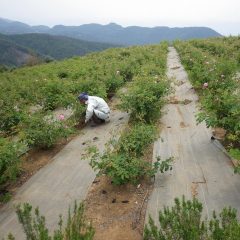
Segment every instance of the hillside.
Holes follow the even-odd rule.
[[[62,36],[53,36],[46,34],[31,33],[30,34],[6,35],[0,34],[0,51],[2,54],[0,58],[0,64],[11,66],[19,66],[23,64],[27,63],[29,57],[26,56],[26,52],[41,56],[41,58],[46,59],[61,59],[68,58],[73,56],[82,55],[92,52],[104,50],[111,47],[116,47],[116,45],[101,43],[89,42]]]
[[[30,26],[26,24],[21,23],[12,21],[8,21],[0,18],[0,33],[8,34],[33,33],[47,33],[53,35],[61,35],[84,40],[89,41],[97,42],[101,42],[124,45],[134,45],[151,44],[158,43],[165,40],[171,41],[177,39],[183,40],[196,38],[200,38],[217,37],[221,35],[212,29],[205,27],[195,27],[173,28],[159,26],[151,28],[147,27],[131,26],[127,27],[123,27],[115,23],[111,23],[106,25],[96,24],[86,24],[78,26],[71,26],[57,25],[51,28],[44,26]]]
[[[20,45],[29,47],[39,53],[39,54],[49,56],[55,59],[61,59],[70,57],[78,55],[84,55],[90,52],[99,51],[104,50],[111,47],[116,47],[116,45],[101,43],[84,41],[67,37],[61,36],[53,36],[46,34],[38,34],[28,34],[14,35],[8,36],[11,40]]]
[[[4,65],[12,67],[16,66],[20,66],[26,64],[36,63],[40,61],[41,61],[41,57],[33,51],[25,47],[19,45],[13,42],[8,39],[2,38],[2,35],[0,35],[0,65]]]

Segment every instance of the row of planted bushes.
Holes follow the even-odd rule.
[[[211,219],[205,219],[202,215],[203,208],[201,203],[197,199],[187,200],[183,197],[181,200],[176,197],[174,206],[165,206],[164,209],[159,211],[159,222],[157,223],[150,217],[148,222],[145,226],[143,240],[167,240],[172,239],[193,240],[227,240],[225,239],[238,240],[240,237],[240,223],[237,217],[237,211],[231,207],[225,208],[218,214],[214,211]],[[38,208],[36,208],[34,214],[32,211],[32,206],[25,203],[25,204],[17,206],[17,213],[19,221],[22,224],[27,240],[52,240],[74,240],[72,239],[92,240],[95,232],[92,226],[85,217],[83,204],[75,205],[72,214],[69,208],[69,214],[66,224],[62,223],[64,219],[60,216],[59,227],[52,235],[46,226],[46,222],[45,217],[41,215]],[[7,240],[13,240],[16,238],[10,233]]]
[[[117,185],[129,183],[137,184],[144,176],[154,176],[157,171],[163,172],[171,169],[170,163],[172,159],[169,159],[162,161],[158,158],[152,165],[152,161],[148,162],[143,158],[146,148],[157,138],[157,128],[156,123],[160,116],[162,106],[164,102],[164,98],[169,91],[169,83],[165,76],[166,69],[167,49],[168,45],[165,43],[161,44],[162,52],[158,57],[160,62],[165,62],[159,66],[158,62],[154,63],[148,62],[141,68],[139,74],[134,77],[132,82],[128,84],[128,90],[124,95],[120,95],[121,101],[120,107],[121,109],[130,113],[130,121],[129,125],[118,141],[111,141],[111,145],[103,155],[100,155],[96,148],[90,148],[91,164],[94,170],[99,171],[99,174],[104,174],[111,178],[112,182]]]
[[[226,138],[230,148],[239,148],[240,136],[240,96],[239,77],[237,77],[237,72],[239,72],[240,68],[238,60],[239,51],[233,43],[228,49],[226,43],[222,43],[222,48],[226,48],[232,58],[230,58],[225,51],[221,50],[218,52],[214,47],[214,40],[191,40],[193,41],[183,42],[178,41],[174,44],[180,55],[182,61],[193,85],[199,94],[202,107],[202,111],[198,116],[198,121],[206,121],[207,126],[224,128],[227,132]],[[220,45],[220,40],[216,39],[216,46]],[[239,42],[238,37],[234,40]],[[234,52],[233,49],[238,50],[238,52]]]
[[[113,93],[125,83],[130,81],[142,71],[144,74],[145,68],[145,64],[148,64],[148,70],[152,77],[157,77],[163,73],[160,70],[165,63],[162,59],[157,59],[163,50],[161,46],[135,47],[123,49],[114,49],[80,58],[65,60],[65,61],[18,69],[12,72],[6,72],[1,74],[0,91],[1,95],[0,104],[0,172],[1,176],[0,183],[0,189],[5,187],[5,183],[12,179],[16,179],[20,169],[19,158],[19,154],[30,147],[49,148],[53,146],[59,139],[67,137],[75,131],[74,127],[84,116],[85,109],[76,99],[77,95],[83,91],[87,92],[91,95],[97,95],[105,98]],[[51,110],[59,107],[69,107],[74,113],[66,122],[63,115],[58,119],[52,115]],[[11,140],[14,135],[17,135],[17,142]],[[32,111],[33,106],[39,110]]]
[[[240,67],[240,38],[239,36],[237,37],[231,37],[211,38],[202,40],[192,41],[191,42],[194,46],[201,49],[214,56],[221,57],[234,60]]]
[[[174,206],[165,206],[164,209],[159,211],[159,222],[155,223],[150,215],[149,220],[144,229],[144,240],[166,240],[170,239],[197,240],[224,240],[229,239],[234,240],[238,240],[240,236],[240,223],[237,217],[237,211],[231,207],[225,208],[218,214],[213,211],[211,219],[206,219],[202,216],[203,206],[197,199],[187,200],[183,197],[181,200],[176,197]],[[33,213],[31,205],[25,203],[25,204],[17,206],[17,213],[19,221],[22,225],[27,239],[32,240],[43,240],[47,239],[62,240],[71,240],[75,239],[92,240],[95,232],[92,226],[85,217],[83,204],[75,205],[72,214],[69,208],[69,214],[66,224],[62,223],[64,219],[60,216],[59,227],[52,235],[46,226],[46,222],[45,217],[41,215],[37,207]],[[13,240],[15,239],[13,235],[9,233],[8,240]]]

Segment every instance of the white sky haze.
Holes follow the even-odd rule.
[[[133,25],[151,27],[158,26],[181,27],[194,26],[203,26],[210,27],[224,35],[240,35],[240,0],[163,0],[147,0],[143,1],[139,0],[0,0],[0,17],[18,21],[26,23],[30,25],[44,25],[51,26],[59,24],[68,25],[80,25],[88,23],[95,23],[106,24],[114,22],[123,26],[131,26]]]

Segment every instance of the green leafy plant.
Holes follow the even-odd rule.
[[[1,96],[0,103],[0,113],[1,117],[0,120],[0,132],[2,131],[3,133],[7,134],[11,133],[10,134],[15,132],[18,125],[22,120],[25,114],[24,109],[18,106],[17,99],[16,101],[15,97],[10,94],[7,96]]]
[[[124,110],[131,112],[131,117],[133,121],[138,121],[142,122],[151,123],[155,121],[159,118],[161,108],[164,102],[164,97],[169,90],[169,86],[167,82],[162,78],[161,81],[157,82],[152,79],[142,78],[135,80],[129,90],[128,90],[127,94],[120,96],[122,101],[120,107]]]
[[[142,124],[135,124],[131,129],[127,129],[124,134],[122,134],[117,145],[118,150],[117,151],[129,156],[139,157],[142,156],[146,147],[154,141],[156,137],[156,129],[157,128],[152,125]]]
[[[15,180],[19,172],[19,152],[20,144],[16,143],[13,143],[6,139],[2,138],[0,138],[0,186],[7,182],[7,181],[14,180]]]
[[[104,81],[105,83],[108,94],[108,95],[111,94],[115,93],[117,89],[119,89],[124,83],[123,79],[119,76],[112,76],[108,78]]]
[[[1,203],[6,203],[10,201],[12,196],[9,192],[5,191],[7,192],[1,191],[0,200]]]
[[[234,158],[235,159],[240,161],[240,149],[231,148],[229,151],[230,156]]]
[[[55,120],[51,115],[47,120],[43,115],[39,114],[37,114],[30,116],[25,120],[24,124],[28,125],[27,126],[23,133],[23,139],[31,146],[33,146],[43,148],[49,148],[53,146],[59,139],[64,138],[66,138],[74,131],[69,127],[62,121],[58,120]]]
[[[46,221],[44,216],[40,215],[39,209],[37,207],[34,211],[34,216],[32,212],[32,206],[26,202],[22,205],[18,205],[16,211],[19,221],[22,225],[26,236],[26,239],[31,240],[88,240],[92,240],[95,232],[91,224],[88,223],[84,214],[84,206],[81,202],[79,205],[75,202],[73,213],[71,213],[71,209],[69,208],[68,218],[67,223],[65,227],[63,227],[63,220],[61,215],[59,221],[59,228],[53,232],[53,236],[51,236],[47,227],[46,226]],[[9,235],[8,239],[15,239],[13,235]]]
[[[159,211],[159,223],[157,226],[150,215],[149,221],[144,230],[144,240],[161,240],[176,239],[193,240],[191,239],[200,240],[220,240],[231,239],[235,240],[239,239],[240,235],[240,224],[237,218],[236,210],[229,208],[224,208],[217,218],[215,212],[213,212],[213,218],[209,221],[202,219],[202,204],[196,199],[186,201],[184,195],[182,199],[183,200],[175,199],[175,204],[172,208],[164,206],[164,209]]]
[[[65,107],[68,106],[73,100],[73,96],[67,91],[68,89],[67,84],[64,83],[58,80],[54,81],[49,82],[42,87],[43,105],[45,110],[52,110],[58,108],[56,107],[65,106]]]
[[[129,156],[120,152],[114,152],[108,151],[101,155],[97,149],[94,146],[93,148],[89,148],[87,156],[90,157],[90,164],[95,171],[98,171],[98,175],[104,174],[111,178],[113,184],[118,185],[129,183],[136,184],[145,176],[153,177],[158,171],[164,172],[172,169],[171,165],[172,159],[170,158],[166,160],[161,162],[159,157],[156,162],[152,165],[152,163],[148,162],[141,158],[137,158],[133,156]]]
[[[63,71],[59,72],[57,75],[60,79],[67,78],[68,77],[68,73]]]

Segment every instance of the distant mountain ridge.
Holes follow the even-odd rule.
[[[44,33],[54,35],[60,35],[83,40],[88,41],[109,43],[121,45],[132,45],[153,44],[158,43],[165,40],[170,41],[177,39],[185,40],[186,39],[199,38],[218,37],[222,35],[210,28],[206,27],[188,27],[180,28],[158,27],[148,28],[150,27],[141,27],[137,26],[123,27],[115,23],[111,23],[106,25],[96,24],[86,24],[78,26],[71,26],[57,25],[51,28],[46,26],[30,26],[21,22],[17,22],[0,18],[0,33],[9,34],[37,33]]]

